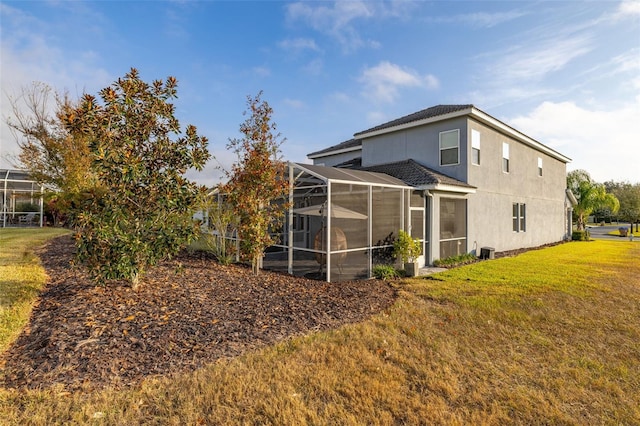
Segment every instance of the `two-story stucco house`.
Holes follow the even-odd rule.
[[[571,159],[471,105],[438,105],[356,133],[353,139],[307,155],[315,165],[382,173],[398,179],[413,189],[413,197],[408,209],[408,227],[412,235],[424,241],[424,254],[419,261],[423,264],[430,264],[436,259],[469,252],[480,254],[481,247],[490,247],[497,251],[534,247],[563,240],[570,234],[571,206],[566,193],[566,165]]]

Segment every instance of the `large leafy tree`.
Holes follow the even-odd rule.
[[[284,141],[276,131],[276,125],[272,120],[273,110],[266,101],[261,101],[262,91],[255,97],[248,97],[247,101],[249,117],[239,126],[243,137],[239,139],[230,139],[227,147],[237,155],[237,160],[232,166],[231,170],[226,173],[229,181],[221,188],[238,219],[238,235],[241,240],[241,249],[243,257],[251,261],[252,269],[255,274],[259,273],[261,260],[267,247],[276,242],[268,231],[281,225],[286,207],[285,197],[288,192],[288,181],[284,178],[285,168],[280,156],[280,146]]]
[[[567,173],[567,186],[572,192],[578,202],[574,209],[574,218],[577,224],[577,230],[584,230],[587,218],[595,209],[608,209],[613,213],[617,212],[619,205],[618,199],[612,194],[607,192],[605,186],[592,180],[588,172],[584,170],[575,170]]]
[[[609,192],[614,194],[619,201],[620,205],[618,212],[618,218],[623,221],[634,222],[640,221],[640,183],[620,182],[609,181],[604,183],[608,193]]]
[[[78,107],[68,112],[64,122],[70,132],[86,136],[92,161],[91,167],[100,183],[84,198],[82,214],[78,217],[76,237],[79,257],[97,279],[127,279],[135,289],[148,266],[174,254],[185,244],[195,237],[197,230],[191,218],[194,206],[204,189],[183,177],[189,168],[201,170],[209,158],[207,139],[198,135],[195,127],[189,124],[183,134],[174,112],[175,106],[169,101],[177,95],[177,80],[172,77],[149,84],[141,80],[137,70],[132,68],[130,72],[100,92],[99,99],[91,95],[84,95]]]

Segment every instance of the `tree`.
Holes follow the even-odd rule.
[[[614,194],[619,201],[620,205],[618,212],[618,218],[623,221],[630,222],[636,222],[640,220],[640,183],[632,184],[628,182],[617,182],[609,181],[604,183],[604,184],[608,192]]]
[[[572,192],[578,202],[574,209],[574,217],[577,223],[577,230],[584,230],[587,217],[595,210],[609,208],[613,214],[619,209],[619,203],[617,199],[613,194],[607,193],[604,185],[594,182],[586,170],[575,170],[567,174],[567,186]]]
[[[22,88],[21,97],[8,99],[12,109],[12,116],[5,120],[17,140],[20,150],[17,159],[17,167],[28,171],[32,178],[47,187],[68,194],[75,194],[96,184],[96,180],[91,168],[91,159],[87,135],[71,132],[65,122],[76,106],[67,95],[57,94],[50,86],[36,81],[32,86]]]
[[[267,247],[275,243],[274,239],[269,233],[270,228],[276,228],[282,224],[286,207],[285,197],[288,193],[288,181],[283,177],[286,169],[280,157],[280,147],[284,140],[279,140],[280,134],[274,134],[277,128],[272,119],[273,110],[266,101],[261,101],[262,91],[255,98],[247,97],[248,110],[244,114],[250,111],[250,115],[240,126],[240,130],[244,137],[240,139],[230,139],[226,147],[237,155],[237,160],[226,174],[229,180],[222,188],[238,219],[238,235],[241,241],[241,251],[244,258],[250,260],[254,274],[258,274],[261,260]]]
[[[191,168],[201,170],[209,158],[207,139],[198,135],[195,126],[188,125],[183,136],[178,121],[174,115],[174,105],[168,101],[177,96],[177,80],[171,77],[148,84],[141,80],[137,70],[133,68],[125,76],[100,92],[101,103],[95,96],[84,94],[78,107],[69,112],[64,121],[67,128],[72,134],[80,134],[89,138],[89,148],[92,161],[91,167],[100,184],[83,195],[83,210],[78,219],[76,237],[79,259],[87,265],[92,275],[100,281],[107,279],[127,279],[135,289],[147,267],[174,254],[197,235],[196,225],[191,218],[194,206],[205,189],[184,178],[184,173]]]
[[[16,167],[28,171],[32,179],[44,185],[47,190],[45,197],[45,209],[56,225],[63,220],[71,226],[77,213],[82,192],[87,191],[98,184],[97,178],[91,167],[92,158],[89,147],[89,138],[86,133],[74,131],[68,124],[78,103],[73,101],[66,95],[60,95],[49,86],[43,83],[36,82],[31,86],[22,88],[21,97],[8,99],[12,109],[12,116],[5,120],[18,142],[20,151],[16,160]]]

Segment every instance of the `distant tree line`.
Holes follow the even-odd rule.
[[[579,203],[573,208],[574,220],[579,230],[583,230],[590,215],[594,217],[595,222],[619,222],[636,223],[640,222],[640,183],[635,183],[608,181],[604,183],[595,182],[585,170],[577,170],[567,173],[567,185]]]

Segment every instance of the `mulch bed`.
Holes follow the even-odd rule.
[[[4,370],[1,379],[6,388],[45,388],[59,383],[68,389],[135,385],[146,377],[193,370],[222,358],[233,357],[289,337],[360,321],[389,307],[395,301],[396,291],[383,281],[370,280],[329,283],[265,271],[255,277],[248,268],[235,265],[223,266],[202,254],[182,254],[151,269],[145,277],[140,290],[134,291],[123,282],[112,282],[105,286],[96,286],[82,268],[70,266],[74,251],[73,241],[67,236],[53,239],[39,254],[50,278],[35,307],[28,326],[0,360]]]

